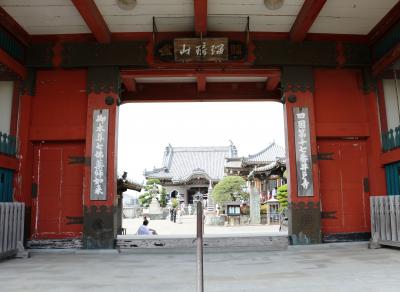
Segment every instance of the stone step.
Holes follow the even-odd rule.
[[[83,247],[82,239],[42,239],[40,240],[28,240],[26,245],[28,249],[79,249]]]
[[[203,242],[205,248],[244,248],[248,249],[255,248],[265,250],[286,250],[288,247],[288,235],[258,235],[236,234],[234,235],[209,235],[204,237]],[[115,247],[121,251],[137,249],[158,249],[181,248],[196,248],[196,238],[192,236],[145,236],[136,236],[129,235],[125,236],[119,236]]]

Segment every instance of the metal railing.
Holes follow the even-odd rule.
[[[16,255],[19,251],[23,250],[24,220],[25,216],[25,207],[23,203],[0,203],[0,258],[10,257]]]
[[[13,156],[17,155],[16,154],[16,137],[9,135],[6,133],[4,133],[0,132],[0,153],[3,154]]]
[[[374,196],[370,197],[371,219],[371,229],[372,241],[377,244],[385,245],[398,246],[400,247],[400,194],[395,196]]]
[[[382,133],[382,147],[384,152],[386,152],[400,147],[400,126],[399,126],[394,129],[391,129],[384,133]]]

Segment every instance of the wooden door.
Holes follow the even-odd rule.
[[[80,158],[84,156],[84,143],[45,143],[35,145],[34,176],[32,222],[33,238],[51,238],[80,237],[82,233],[83,203],[83,165]]]
[[[320,187],[322,211],[322,230],[324,234],[359,232],[365,232],[369,231],[369,207],[368,176],[366,146],[365,141],[355,140],[320,140],[318,143],[318,149],[320,177]]]

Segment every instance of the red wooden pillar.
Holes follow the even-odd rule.
[[[32,68],[28,73],[28,77],[22,83],[22,91],[19,100],[18,114],[19,118],[18,125],[17,145],[19,162],[18,171],[15,180],[16,191],[15,196],[16,201],[25,203],[25,239],[29,238],[31,234],[30,228],[31,224],[32,193],[34,189],[32,185],[33,163],[33,145],[30,140],[29,135],[31,120],[32,99],[35,93],[36,73]]]
[[[116,67],[96,67],[88,69],[88,103],[85,154],[86,162],[84,176],[84,215],[83,219],[84,227],[84,248],[90,249],[113,248],[117,232],[116,224],[117,186],[116,162],[117,140],[117,129],[118,109],[117,105],[119,86],[119,69]],[[107,151],[106,198],[103,200],[94,200],[91,197],[92,176],[91,169],[91,162],[95,161],[92,155],[92,144],[95,143],[92,139],[93,135],[93,116],[94,110],[108,109],[108,134]]]
[[[286,146],[287,156],[289,207],[289,233],[292,244],[312,244],[321,242],[321,218],[319,186],[317,156],[316,130],[315,121],[313,93],[313,73],[311,68],[283,68],[282,83],[284,89],[285,105]],[[296,135],[294,122],[295,122],[293,110],[296,107],[307,108],[308,112],[311,156],[311,164],[312,169],[311,174],[313,182],[313,191],[311,196],[299,196],[298,191],[298,180],[297,176],[302,174],[297,173],[296,160],[296,146],[295,135]]]

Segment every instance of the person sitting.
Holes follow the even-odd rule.
[[[157,232],[153,229],[151,229],[148,227],[149,221],[145,218],[142,225],[138,228],[137,235],[157,235]]]

